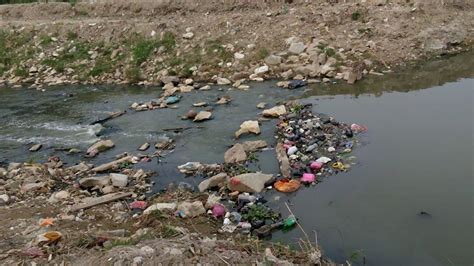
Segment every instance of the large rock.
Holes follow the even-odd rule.
[[[304,43],[300,42],[295,42],[291,43],[289,48],[288,51],[289,53],[294,54],[298,54],[302,53],[306,49],[306,45]]]
[[[236,138],[239,138],[240,136],[240,135],[249,133],[258,134],[261,132],[259,126],[258,121],[252,120],[247,120],[240,125],[240,129],[235,133]]]
[[[204,121],[205,120],[209,120],[211,118],[212,114],[211,112],[205,111],[200,111],[195,117],[193,121],[196,122]]]
[[[286,114],[286,109],[284,105],[280,105],[269,109],[264,110],[262,113],[263,116],[266,117],[273,117],[277,118],[282,115]]]
[[[32,191],[36,191],[41,190],[46,186],[46,183],[42,182],[37,182],[39,183],[27,183],[22,185],[21,188],[21,192],[24,193]]]
[[[241,174],[230,179],[228,183],[228,188],[233,191],[245,192],[254,193],[259,193],[265,188],[265,184],[273,180],[274,176],[270,174],[256,173],[249,173],[245,174]]]
[[[229,79],[225,78],[219,78],[221,77],[217,78],[217,84],[220,85],[227,85],[231,84],[231,81]]]
[[[113,186],[118,187],[126,187],[128,183],[128,176],[123,174],[111,173],[110,176],[111,181]]]
[[[226,163],[237,163],[245,161],[247,158],[247,156],[244,148],[242,144],[237,143],[225,152],[224,157],[225,164]]]
[[[37,144],[33,145],[33,146],[29,148],[29,151],[34,152],[38,151],[42,148],[42,144]]]
[[[203,192],[211,188],[218,186],[227,182],[228,177],[226,173],[222,173],[215,175],[201,182],[198,186],[198,188],[200,192]]]
[[[206,213],[206,209],[204,207],[203,203],[200,201],[196,201],[194,202],[183,202],[178,205],[177,210],[180,216],[184,218],[190,218],[198,216]]]
[[[258,75],[263,74],[269,71],[269,67],[265,65],[260,67],[259,67],[254,70],[254,74]]]
[[[256,141],[246,141],[242,143],[243,149],[244,147],[245,152],[253,152],[263,148],[267,147],[267,142],[262,140],[258,140]]]
[[[115,146],[112,140],[102,140],[98,142],[89,147],[87,151],[87,154],[91,156],[95,156],[98,153],[109,149]]]
[[[89,177],[80,179],[79,182],[80,187],[85,188],[101,187],[108,185],[110,180],[109,176],[98,176],[94,177]]]
[[[264,59],[264,62],[268,65],[277,65],[281,63],[282,61],[282,57],[275,55],[270,55]]]

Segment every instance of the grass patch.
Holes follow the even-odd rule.
[[[268,219],[273,220],[277,220],[279,217],[279,215],[269,208],[263,205],[251,205],[248,209],[242,216],[243,219],[247,221],[265,220]]]
[[[27,77],[29,73],[27,72],[29,71],[22,67],[17,67],[14,72],[15,76],[23,77],[23,78]]]
[[[53,42],[52,37],[47,35],[41,35],[40,38],[40,44],[45,46],[48,45]]]
[[[70,40],[74,40],[78,38],[78,34],[76,32],[69,30],[66,34],[67,39]]]
[[[206,41],[206,46],[208,55],[213,53],[217,55],[218,59],[222,60],[223,61],[227,61],[231,60],[233,56],[231,52],[226,49],[223,45],[221,40],[219,39],[213,39],[215,40],[210,40]]]
[[[166,32],[161,40],[153,39],[149,39],[139,38],[133,46],[132,49],[132,53],[134,61],[137,66],[141,64],[147,60],[150,56],[154,50],[160,47],[163,47],[165,52],[170,52],[175,48],[176,42],[175,37],[171,32]]]
[[[351,14],[351,18],[354,22],[355,21],[359,20],[362,16],[362,15],[361,11],[357,10]]]
[[[61,53],[58,57],[54,57],[48,58],[42,61],[42,64],[49,66],[59,72],[63,72],[67,65],[69,65],[77,61],[89,58],[88,52],[89,50],[89,45],[86,43],[76,43],[75,46],[68,50]]]
[[[128,80],[133,83],[136,83],[140,81],[141,79],[141,72],[139,68],[135,66],[134,66],[127,68],[127,70],[125,71],[125,75],[127,79]]]
[[[332,48],[326,47],[324,50],[325,54],[329,57],[331,57],[335,55],[336,53],[336,51]]]
[[[112,69],[112,65],[111,61],[103,58],[102,58],[98,60],[97,60],[93,68],[90,70],[89,75],[95,77],[99,76],[104,73],[108,73]]]
[[[261,60],[264,59],[270,55],[270,53],[267,48],[262,47],[264,48],[260,48],[257,52],[257,58]]]
[[[168,225],[165,225],[160,228],[160,234],[162,238],[171,238],[177,236],[181,233],[172,226]]]

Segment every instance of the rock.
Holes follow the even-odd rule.
[[[215,175],[207,179],[202,181],[198,186],[199,191],[202,192],[203,192],[211,188],[218,186],[227,182],[228,177],[226,173],[221,173],[216,175]]]
[[[291,54],[295,54],[297,55],[302,53],[306,49],[306,45],[303,44],[305,43],[299,42],[292,42],[289,47],[288,52]]]
[[[194,37],[194,33],[192,32],[187,32],[185,33],[181,36],[185,39],[192,39]]]
[[[259,126],[258,121],[252,120],[247,120],[240,125],[240,129],[235,133],[236,138],[238,138],[243,134],[249,133],[258,134],[256,135],[260,134],[260,130]]]
[[[38,151],[42,148],[42,144],[36,144],[31,147],[29,149],[30,152],[34,152]]]
[[[225,78],[223,78],[219,77],[218,79],[217,77],[217,84],[220,85],[227,85],[231,84],[231,81],[229,79]]]
[[[222,96],[224,97],[220,97],[216,103],[217,104],[226,104],[230,102],[231,101],[230,97],[226,96]]]
[[[264,59],[264,62],[268,65],[277,65],[281,63],[282,61],[282,57],[275,55],[270,55]]]
[[[234,58],[238,60],[244,59],[245,55],[241,53],[237,52],[235,53],[234,54]]]
[[[201,201],[196,201],[194,202],[182,202],[182,203],[178,205],[177,210],[180,216],[184,218],[192,218],[206,213],[206,211]]]
[[[265,117],[272,117],[277,118],[282,115],[286,114],[286,109],[284,105],[280,105],[269,109],[267,109],[262,112],[262,115]]]
[[[225,152],[224,157],[225,164],[226,163],[237,163],[245,161],[247,158],[247,156],[244,148],[242,144],[237,143]]]
[[[264,102],[262,102],[256,105],[258,106],[255,106],[259,109],[264,109],[265,108],[267,104]]]
[[[97,176],[95,177],[89,177],[80,179],[79,182],[80,187],[85,188],[101,187],[105,186],[109,184],[110,178],[109,176]]]
[[[196,122],[204,121],[205,120],[209,120],[211,118],[212,114],[211,112],[205,111],[200,111],[195,117],[193,121]]]
[[[238,89],[243,90],[247,90],[251,87],[247,85],[241,85],[237,87]]]
[[[170,83],[175,84],[179,83],[179,78],[176,76],[164,76],[160,78],[160,81],[164,84],[168,84]]]
[[[141,151],[146,151],[150,146],[150,144],[149,143],[145,143],[141,145],[138,150]]]
[[[113,173],[111,173],[110,176],[111,181],[113,186],[118,187],[126,187],[128,183],[128,176],[123,174]]]
[[[245,192],[254,193],[259,193],[265,188],[265,184],[273,180],[274,179],[273,175],[268,174],[256,173],[249,173],[245,174],[242,174],[231,178],[228,184],[228,188],[233,191]]]
[[[199,103],[194,103],[193,106],[196,107],[203,107],[207,106],[207,103],[205,102],[197,102]]]
[[[37,182],[39,183],[31,183],[23,184],[21,187],[21,192],[24,193],[32,191],[35,191],[40,190],[46,186],[46,183],[42,182]]]
[[[206,85],[198,89],[204,91],[209,90],[212,88],[208,85]]]
[[[70,193],[68,191],[64,190],[57,192],[54,194],[54,198],[58,200],[64,200],[69,198],[70,197]]]
[[[6,194],[1,194],[0,197],[0,206],[1,206],[8,203],[10,199],[10,197]]]
[[[180,98],[176,96],[170,96],[166,98],[165,101],[166,104],[175,104],[175,103],[179,102]]]
[[[37,73],[38,72],[38,68],[35,66],[33,66],[29,69],[29,73]]]
[[[189,119],[193,119],[197,116],[197,112],[194,110],[189,110],[186,115],[187,118]]]
[[[177,208],[177,204],[175,203],[157,203],[148,207],[143,213],[145,214],[149,214],[154,211],[158,210],[159,211],[164,211],[166,210],[173,211]]]
[[[260,75],[265,73],[269,71],[269,67],[265,65],[260,67],[259,67],[254,70],[254,72],[256,75]]]
[[[97,153],[105,151],[114,147],[114,144],[112,140],[102,140],[92,145],[92,146],[88,148],[87,153],[90,156],[95,156]]]
[[[184,85],[179,87],[180,92],[185,93],[186,93],[190,92],[194,90],[194,87],[190,85]]]
[[[110,193],[114,192],[114,187],[111,185],[107,185],[109,186],[106,186],[101,189],[102,193],[106,194],[110,194]]]
[[[257,140],[255,141],[246,141],[242,143],[242,145],[245,151],[248,152],[253,152],[263,148],[267,147],[267,142],[262,140]]]

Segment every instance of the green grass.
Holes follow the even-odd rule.
[[[270,52],[265,48],[263,47],[264,48],[260,48],[257,52],[257,58],[261,60],[269,56]]]
[[[41,35],[40,38],[40,43],[41,45],[45,45],[45,46],[50,44],[51,42],[52,44],[52,37],[47,35]]]
[[[100,76],[101,74],[110,72],[112,68],[112,64],[110,60],[102,58],[98,59],[100,60],[97,60],[93,68],[90,70],[89,75],[95,77]]]
[[[351,19],[355,21],[359,20],[362,16],[362,13],[358,10],[354,12],[351,14]]]
[[[88,55],[89,47],[89,43],[81,43],[79,42],[74,45],[75,49],[71,48],[64,51],[60,53],[58,57],[52,57],[42,60],[42,64],[49,66],[53,68],[59,72],[63,72],[66,67],[80,60],[86,59],[90,56]]]
[[[69,41],[70,40],[74,40],[78,38],[78,34],[77,33],[70,30],[66,33],[66,36]]]
[[[335,55],[336,53],[336,51],[332,48],[326,47],[324,50],[325,54],[329,57],[331,57]]]
[[[153,39],[149,39],[139,38],[136,42],[132,47],[132,53],[134,61],[137,66],[141,64],[147,60],[150,56],[154,50],[160,47],[163,47],[165,52],[171,52],[175,48],[176,42],[175,37],[171,32],[166,32],[161,40]]]
[[[29,72],[25,68],[21,67],[17,67],[14,72],[15,76],[17,76],[24,77],[24,78],[28,76]]]
[[[206,45],[207,53],[210,54],[216,54],[218,58],[219,59],[223,61],[228,61],[232,59],[232,53],[224,48],[223,45],[222,41],[219,39],[212,39],[214,40],[210,40],[206,41]]]

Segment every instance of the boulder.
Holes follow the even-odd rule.
[[[110,176],[111,181],[113,186],[118,187],[126,187],[128,183],[128,176],[123,174],[111,173]]]
[[[139,151],[146,151],[150,146],[150,144],[149,143],[145,143],[143,144],[139,147]]]
[[[247,120],[240,125],[240,129],[235,133],[236,138],[238,138],[243,134],[250,133],[257,134],[257,135],[261,133],[259,126],[258,121],[252,120]]]
[[[198,186],[200,192],[203,192],[209,189],[220,185],[226,183],[228,177],[226,173],[221,173],[216,175],[215,175],[201,182]]]
[[[302,53],[306,49],[306,45],[304,43],[300,42],[292,42],[289,47],[288,52],[291,54],[298,54]]]
[[[254,74],[259,75],[263,74],[269,71],[269,67],[265,65],[260,67],[259,67],[254,70]]]
[[[256,105],[258,106],[255,106],[259,109],[264,109],[265,108],[267,104],[264,102],[262,102]]]
[[[206,209],[204,207],[202,202],[200,201],[196,201],[194,202],[182,202],[182,203],[178,205],[177,210],[180,216],[184,218],[192,218],[206,213]]]
[[[286,109],[284,105],[280,105],[269,109],[267,109],[262,112],[262,115],[265,117],[272,117],[277,118],[282,115],[286,114]]]
[[[229,79],[225,78],[219,78],[221,77],[217,78],[217,84],[220,85],[227,85],[231,84],[231,81]]]
[[[257,140],[255,141],[246,141],[242,143],[242,145],[245,151],[248,152],[253,152],[263,148],[267,147],[267,142],[262,140]]]
[[[115,146],[112,140],[101,140],[89,147],[87,151],[87,154],[91,156],[95,156],[98,153],[109,149]]]
[[[274,179],[273,175],[269,174],[257,173],[248,173],[246,174],[242,174],[231,178],[228,184],[228,188],[232,191],[246,192],[253,193],[259,193],[265,188],[265,184],[273,180]]]
[[[282,57],[280,56],[274,55],[270,55],[264,59],[264,62],[268,65],[277,65],[281,63],[282,61]]]
[[[42,182],[37,182],[39,183],[27,183],[22,185],[21,188],[21,192],[24,193],[32,191],[36,191],[40,190],[46,186],[46,183]]]
[[[211,112],[205,111],[200,111],[195,117],[193,121],[196,122],[204,121],[205,120],[209,120],[211,118],[212,114]]]
[[[225,164],[226,163],[235,163],[244,162],[247,158],[247,156],[244,148],[242,144],[237,143],[225,152],[224,157]]]
[[[109,176],[97,176],[95,177],[89,177],[80,179],[79,182],[80,187],[85,188],[101,187],[105,186],[109,184],[110,178]]]

